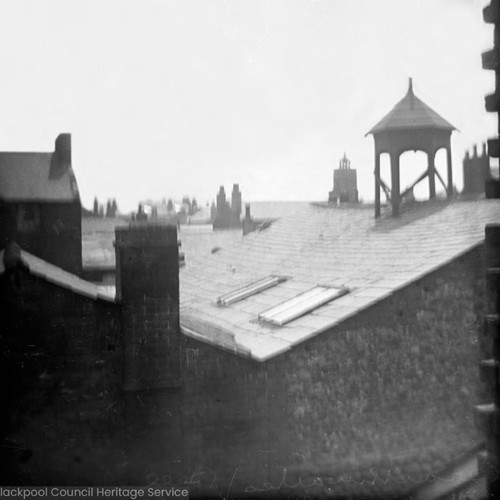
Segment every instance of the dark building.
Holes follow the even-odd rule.
[[[227,201],[225,191],[223,186],[220,186],[220,188],[216,201],[215,217],[213,216],[214,212],[212,208],[212,223],[214,229],[220,229],[241,228],[241,208],[242,210],[241,194],[238,184],[234,184],[233,187],[231,199],[231,204]]]
[[[135,481],[145,481],[142,452],[164,455],[166,442],[157,438],[161,434],[175,448],[180,430],[172,428],[172,421],[180,418],[167,391],[179,386],[179,325],[178,248],[176,227],[133,223],[129,228],[116,229],[117,279],[116,292],[83,280],[10,244],[1,252],[0,289],[2,334],[0,338],[2,357],[2,441],[20,445],[0,447],[2,484],[61,484],[110,484],[127,484],[129,468],[118,465],[126,455],[132,457]]]
[[[486,144],[483,144],[481,155],[478,155],[477,146],[474,144],[472,157],[468,150],[463,160],[463,194],[484,194],[486,181],[491,180],[490,161],[486,151]]]
[[[344,202],[353,203],[358,203],[357,177],[356,170],[350,167],[350,163],[345,154],[339,162],[339,169],[334,170],[333,179],[333,190],[329,192],[329,202],[332,203],[346,203]]]
[[[71,134],[61,134],[56,139],[54,152],[0,152],[0,250],[10,241],[15,241],[21,245],[23,249],[74,274],[80,274],[82,266],[81,229],[81,206],[77,183],[72,169],[71,150]]]

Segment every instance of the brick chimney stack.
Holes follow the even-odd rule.
[[[50,173],[50,178],[56,178],[61,176],[70,168],[72,163],[71,140],[71,134],[67,133],[63,133],[58,135],[55,142],[55,150],[51,160]]]
[[[478,155],[478,149],[477,145],[473,145],[473,155],[471,156],[467,150],[467,153],[463,160],[463,181],[464,185],[463,192],[465,194],[484,194],[485,184],[491,177],[490,168],[490,161],[484,145],[483,145],[481,155]]]
[[[217,195],[216,214],[218,217],[222,217],[224,213],[227,204],[225,191],[223,186],[220,186],[219,192]]]
[[[123,382],[125,391],[164,389],[178,386],[180,377],[179,279],[179,261],[177,235],[177,229],[175,225],[144,223],[131,223],[129,227],[116,228],[116,277],[117,299],[121,304],[124,341],[124,371]]]
[[[241,215],[242,209],[242,198],[241,193],[239,189],[239,185],[234,183],[232,191],[232,198],[231,207],[237,219],[238,220],[239,220]]]
[[[55,153],[58,158],[58,161],[66,167],[70,167],[72,160],[71,133],[63,133],[58,135],[55,142]]]

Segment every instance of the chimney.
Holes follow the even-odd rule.
[[[239,189],[239,185],[237,184],[233,184],[231,208],[236,216],[237,220],[239,220],[241,215],[242,207],[241,193]]]
[[[256,227],[256,225],[251,216],[250,211],[250,204],[247,203],[245,206],[245,217],[243,221],[243,236],[244,236],[249,233],[255,231]]]
[[[482,154],[478,156],[478,149],[477,145],[474,145],[473,150],[473,155],[471,156],[468,151],[463,161],[463,181],[464,185],[463,194],[478,195],[485,193],[485,185],[491,177],[489,156],[486,153],[485,146],[483,143],[482,150]]]
[[[67,167],[71,166],[71,134],[67,133],[64,133],[59,135],[56,139],[55,144],[55,152],[59,162],[63,164]]]
[[[210,218],[212,223],[213,223],[217,215],[217,209],[214,201],[212,201],[210,213],[211,214]]]
[[[118,227],[115,231],[117,301],[121,304],[124,352],[123,384],[126,391],[151,390],[178,387],[180,383],[180,338],[179,315],[179,260],[177,236],[177,227],[172,224],[156,224],[135,222],[126,227]]]
[[[226,204],[226,198],[225,191],[223,186],[220,186],[219,192],[217,196],[217,216],[221,216],[223,215]]]
[[[55,150],[51,161],[49,178],[57,178],[63,175],[71,166],[71,134],[67,133],[62,133],[56,138],[55,145]]]

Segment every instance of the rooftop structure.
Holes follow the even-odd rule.
[[[375,218],[380,217],[380,192],[382,188],[392,206],[392,216],[398,216],[400,212],[400,204],[405,195],[411,192],[416,184],[428,176],[429,182],[429,196],[432,200],[436,195],[435,177],[437,176],[444,187],[449,198],[453,193],[453,184],[451,150],[451,134],[455,128],[414,94],[412,80],[410,77],[407,93],[382,120],[377,123],[366,135],[373,134],[375,146]],[[400,155],[406,151],[418,151],[426,152],[428,159],[428,169],[414,183],[402,192],[400,186]],[[447,156],[447,182],[443,180],[435,167],[435,155],[441,148],[445,148]],[[391,174],[390,187],[380,176],[380,156],[385,153],[390,154]]]
[[[46,201],[53,202],[79,200],[78,188],[71,164],[71,134],[60,134],[56,140],[54,152],[0,152],[0,199],[11,201],[35,201],[42,202]]]
[[[351,168],[351,162],[347,158],[345,152],[343,157],[339,162],[339,169],[334,170],[333,181],[333,190],[329,192],[329,203],[341,203],[345,202],[356,203],[358,202],[358,196],[357,183],[356,170]]]
[[[60,134],[55,141],[55,148],[53,152],[0,152],[0,249],[10,241],[15,240],[26,250],[73,273],[80,274],[82,266],[81,237],[81,207],[78,188],[72,167],[70,134]]]

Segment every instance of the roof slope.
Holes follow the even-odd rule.
[[[406,95],[394,106],[392,110],[369,131],[366,135],[389,130],[414,129],[431,128],[449,130],[455,130],[455,127],[417,97],[413,92],[412,81],[410,77],[409,87]]]
[[[180,282],[181,304],[181,326],[185,334],[259,361],[265,361],[338,324],[471,249],[484,240],[484,224],[497,220],[500,209],[500,200],[483,200],[452,202],[442,209],[423,218],[412,220],[411,213],[405,214],[398,220],[389,219],[376,223],[370,211],[357,209],[329,209],[311,206],[292,217],[280,219],[267,230],[246,235],[239,243],[204,258],[190,260],[189,265],[181,271]],[[260,313],[318,285],[347,287],[351,292],[279,328],[257,320]],[[287,281],[226,307],[216,306],[217,297],[272,274],[290,277]]]
[[[92,299],[99,299],[111,302],[115,302],[115,292],[114,287],[99,286],[87,281],[83,280],[77,276],[43,260],[23,250],[20,250],[20,260],[28,269],[31,274],[61,287],[72,291],[80,295],[88,297]],[[4,261],[4,254],[5,250],[0,250],[0,276],[5,272]]]
[[[54,169],[55,153],[35,152],[0,152],[0,199],[15,201],[67,201],[79,199],[77,183],[71,166],[61,169]]]

